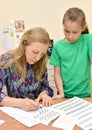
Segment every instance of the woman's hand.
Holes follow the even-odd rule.
[[[22,109],[26,111],[37,110],[39,107],[39,103],[31,99],[25,98],[27,99],[20,99],[19,103],[20,101],[19,105]]]
[[[26,111],[28,111],[35,110],[39,108],[39,102],[37,102],[31,99],[27,98],[24,99],[20,98],[6,97],[5,97],[0,104],[3,106],[7,106],[16,107],[20,108]]]
[[[47,95],[49,94],[48,93],[45,89],[44,91],[42,91],[36,100],[36,102],[40,102],[41,100],[42,105],[48,107],[46,106],[50,106],[52,103],[51,97]]]

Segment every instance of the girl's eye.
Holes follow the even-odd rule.
[[[66,33],[71,33],[69,31],[65,30]]]
[[[70,34],[70,31],[64,30],[66,33]],[[79,32],[76,31],[71,32],[75,34]]]
[[[72,32],[76,34],[77,33],[79,32]]]

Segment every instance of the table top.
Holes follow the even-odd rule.
[[[32,127],[31,128],[27,127],[19,122],[13,118],[9,116],[5,113],[1,111],[0,112],[0,119],[4,120],[6,122],[4,123],[0,126],[0,130],[31,130],[29,129],[34,130],[63,130],[61,129],[57,128],[50,126],[52,125],[47,126],[40,124],[36,125]],[[65,101],[65,100],[69,100],[65,98],[63,99],[61,99],[53,100],[53,104],[54,104]],[[80,127],[76,126],[75,126],[73,130],[82,130]],[[86,100],[92,103],[92,98],[83,98]]]

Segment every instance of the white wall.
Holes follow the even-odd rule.
[[[63,38],[64,35],[63,34],[62,19],[63,15],[68,8],[77,6],[78,7],[82,8],[85,12],[89,29],[92,34],[92,25],[91,27],[92,19],[92,11],[91,13],[92,7],[92,2],[91,0],[87,1],[89,0],[0,0],[0,26],[8,26],[10,24],[10,20],[19,20],[23,19],[24,20],[26,29],[31,28],[29,27],[40,26],[45,27],[49,33],[51,38],[55,41],[61,38]],[[3,43],[0,43],[0,47],[1,49],[1,44]]]

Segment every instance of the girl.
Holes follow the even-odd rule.
[[[65,97],[70,98],[75,96],[82,97],[80,98],[88,97],[90,96],[92,91],[92,87],[90,86],[89,85],[91,78],[91,71],[92,53],[92,35],[90,34],[88,34],[88,30],[86,22],[86,20],[84,12],[80,9],[76,7],[74,8],[72,8],[68,9],[64,15],[63,20],[64,33],[65,37],[64,39],[58,41],[54,46],[50,60],[50,65],[51,63],[54,67],[54,78],[58,92],[59,95],[56,95],[56,97]]]

